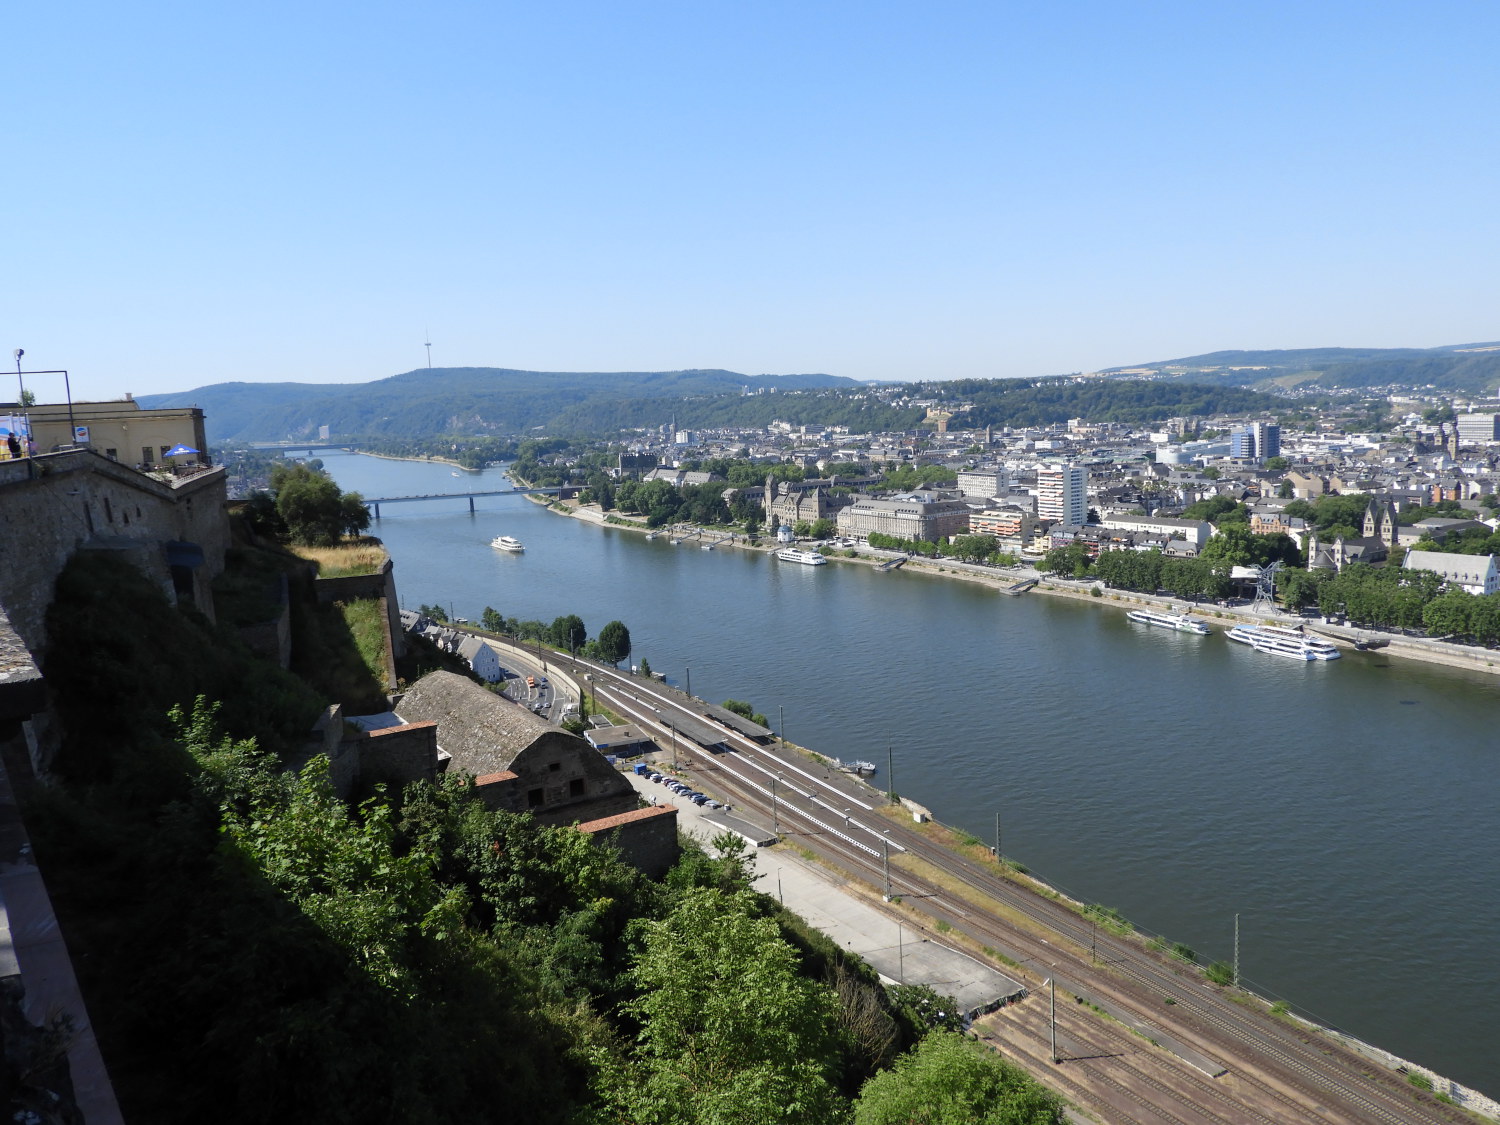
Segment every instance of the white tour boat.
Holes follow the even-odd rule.
[[[509,536],[499,536],[492,540],[490,544],[495,549],[513,553],[522,553],[525,549],[523,544],[516,538]]]
[[[1186,614],[1172,614],[1154,610],[1132,610],[1127,612],[1127,617],[1131,620],[1142,624],[1165,627],[1170,629],[1202,635],[1208,635],[1211,631],[1207,624]]]
[[[789,547],[776,551],[776,558],[782,561],[798,563],[815,566],[826,565],[827,559],[818,552]]]
[[[1341,659],[1341,652],[1330,642],[1296,629],[1283,626],[1252,624],[1238,624],[1226,632],[1228,639],[1251,645],[1258,651],[1304,661]]]

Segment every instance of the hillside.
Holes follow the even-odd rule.
[[[1197,383],[1272,388],[1311,384],[1330,389],[1361,389],[1386,386],[1427,387],[1455,393],[1484,394],[1500,388],[1500,343],[1471,343],[1424,349],[1317,348],[1282,350],[1231,350],[1111,368],[1101,374],[1131,377],[1147,372],[1190,380]]]
[[[80,552],[58,578],[46,677],[65,717],[53,784],[33,789],[24,811],[126,1121],[157,1124],[304,1121],[333,1125],[474,1122],[846,1125],[910,1120],[905,1104],[936,1120],[920,1078],[961,1064],[970,1077],[959,1119],[1060,1125],[1062,1107],[1008,1062],[956,1035],[955,1002],[920,986],[885,987],[869,967],[751,888],[750,864],[731,837],[715,859],[691,847],[663,881],[649,880],[575,829],[485,807],[462,775],[374,790],[354,806],[336,798],[326,756],[314,755],[297,771],[306,732],[325,699],[297,677],[246,652],[232,630],[171,606],[153,582],[99,552]]]
[[[146,409],[195,405],[204,408],[209,439],[214,443],[313,436],[323,424],[336,434],[398,437],[447,433],[514,435],[540,428],[550,433],[585,433],[616,430],[622,426],[664,425],[675,416],[679,425],[708,425],[727,403],[764,391],[769,412],[781,393],[860,388],[854,380],[819,374],[749,376],[723,370],[588,373],[527,371],[497,368],[420,369],[362,384],[234,383],[218,384],[172,394],[139,396]]]

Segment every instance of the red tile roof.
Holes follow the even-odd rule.
[[[611,830],[626,824],[650,819],[660,816],[676,817],[679,810],[673,805],[662,805],[635,810],[582,823],[577,826],[580,831],[592,834]]]

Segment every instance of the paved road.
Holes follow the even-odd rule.
[[[867,887],[852,884],[821,865],[809,863],[782,845],[752,851],[756,888],[772,896],[829,937],[860,955],[891,983],[924,984],[959,1001],[961,1011],[983,1013],[1025,992],[1024,985],[964,952],[933,939],[921,922],[886,904]],[[725,819],[631,772],[626,775],[645,799],[678,807],[680,829],[706,845],[725,828]],[[765,832],[754,832],[756,838],[765,838]]]

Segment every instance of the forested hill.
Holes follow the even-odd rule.
[[[1147,424],[1175,416],[1209,416],[1222,413],[1284,412],[1289,404],[1285,398],[1235,387],[1204,385],[1183,381],[1045,379],[1041,380],[962,380],[940,385],[944,393],[973,404],[970,409],[954,415],[949,428],[1047,426],[1079,416],[1087,420]]]
[[[760,399],[764,406],[740,411],[775,418],[783,393],[807,395],[831,389],[857,391],[861,385],[850,379],[821,374],[745,375],[724,370],[586,373],[525,371],[499,368],[423,368],[364,384],[224,383],[173,394],[139,396],[144,408],[202,406],[211,442],[312,437],[323,424],[340,435],[411,436],[461,432],[512,435],[539,428],[551,433],[612,432],[624,426],[663,425],[675,417],[680,426],[712,425],[736,411],[725,404]],[[858,417],[861,405],[841,400]]]
[[[1432,387],[1446,392],[1481,394],[1500,389],[1500,343],[1471,343],[1427,349],[1398,348],[1386,349],[1330,348],[1225,351],[1111,369],[1103,373],[1126,377],[1146,371],[1196,382],[1240,386],[1291,386],[1308,383],[1327,388]]]

